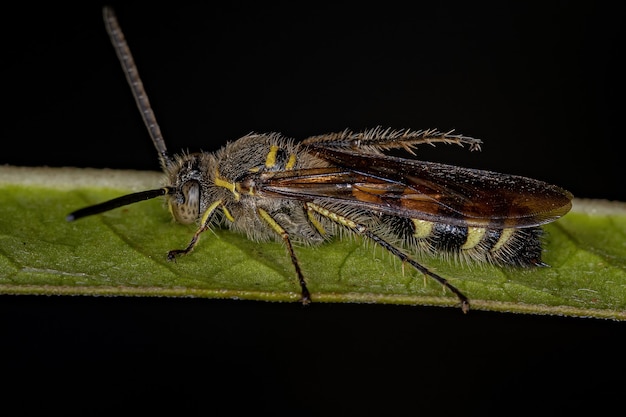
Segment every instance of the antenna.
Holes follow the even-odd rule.
[[[75,211],[66,216],[66,220],[70,222],[84,217],[102,213],[107,211],[137,202],[154,198],[172,193],[173,189],[170,187],[164,187],[162,188],[138,192],[126,195],[98,204],[86,207]]]
[[[103,15],[105,26],[130,86],[138,108],[147,127],[159,157],[161,168],[165,170],[174,163],[169,155],[161,132],[130,51],[113,10],[109,7],[103,7]],[[137,202],[155,198],[160,196],[173,194],[175,190],[173,187],[162,187],[162,188],[137,192],[74,211],[67,216],[66,220],[70,222],[85,217],[97,214]]]
[[[137,68],[123,33],[112,8],[105,6],[103,9],[103,16],[106,29],[124,71],[126,78],[134,96],[136,103],[156,149],[159,155],[160,164],[162,169],[169,167],[173,162],[167,150],[163,137],[137,69]]]

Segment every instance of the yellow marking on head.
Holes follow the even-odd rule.
[[[326,209],[317,205],[313,203],[307,202],[306,205],[309,210],[312,210],[340,224],[350,228],[357,228],[357,223],[339,214]]]
[[[295,154],[291,154],[285,167],[286,170],[290,170],[293,169],[297,161],[296,155]]]
[[[467,230],[467,235],[465,243],[461,247],[462,250],[466,250],[471,249],[478,245],[481,242],[487,231],[487,229],[483,227],[470,226]]]
[[[275,145],[271,145],[269,153],[267,155],[265,163],[265,167],[270,168],[274,167],[276,163],[276,158],[279,147]]]
[[[237,192],[236,187],[237,189],[237,184],[233,182],[230,182],[220,177],[218,170],[216,168],[214,179],[214,185],[219,186],[227,189],[233,193],[237,202],[240,198],[240,194]]]
[[[435,223],[429,221],[417,219],[411,219],[414,225],[414,230],[413,237],[422,239],[429,237],[432,233],[433,228]]]
[[[506,229],[502,229],[500,237],[496,243],[491,249],[491,252],[495,252],[499,250],[504,246],[514,233],[515,229],[511,228],[504,228]]]
[[[258,167],[253,167],[248,170],[248,171],[252,173],[256,173],[260,171],[260,168]]]

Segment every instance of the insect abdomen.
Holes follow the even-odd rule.
[[[515,228],[504,228],[463,226],[392,216],[385,216],[382,221],[388,226],[388,230],[400,238],[410,248],[415,248],[419,251],[434,255],[441,254],[447,254],[458,255],[459,259],[473,261],[486,262],[498,265],[531,266],[542,265],[541,257],[542,251],[541,237],[543,232],[540,227]]]

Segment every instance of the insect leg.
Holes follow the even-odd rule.
[[[311,296],[307,286],[292,245],[287,231],[266,211],[259,208],[258,211],[259,215],[274,231],[280,235],[285,243],[292,262],[295,268],[298,280],[301,287],[301,301],[303,305],[308,305],[311,301]]]
[[[216,210],[223,202],[219,200],[210,205],[203,215],[201,221],[201,225],[194,234],[189,244],[185,249],[181,249],[171,250],[168,252],[167,259],[170,261],[174,261],[177,256],[187,254],[192,251],[195,246],[199,240],[200,234],[209,229],[211,221]]]
[[[433,145],[437,143],[454,144],[461,146],[468,145],[470,151],[479,150],[482,140],[453,133],[453,131],[443,132],[433,129],[412,131],[407,129],[395,130],[378,127],[361,132],[354,132],[347,130],[342,132],[310,137],[303,141],[304,144],[324,148],[339,148],[366,151],[382,151],[392,149],[403,149],[413,154],[413,149],[417,146],[423,144]]]
[[[457,296],[461,304],[462,311],[467,314],[470,306],[468,298],[458,289],[451,284],[444,278],[433,272],[414,260],[397,247],[386,241],[376,234],[369,230],[367,226],[356,222],[333,211],[329,210],[310,202],[306,202],[306,206],[308,210],[314,211],[329,219],[350,229],[354,232],[370,239],[391,253],[399,258],[402,262],[406,262],[422,273],[434,279]]]
[[[437,281],[457,296],[461,303],[461,308],[464,313],[468,313],[470,305],[468,298],[459,290],[447,281],[446,279],[431,271],[411,258],[403,252],[374,233],[366,229],[361,232],[361,234],[371,239],[387,250],[391,253],[399,258],[404,262],[406,262],[425,275],[429,276]]]

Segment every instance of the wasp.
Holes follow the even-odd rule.
[[[198,223],[198,228],[185,248],[168,251],[167,259],[171,261],[192,251],[205,231],[218,226],[225,226],[259,242],[273,240],[282,241],[292,261],[301,290],[301,302],[306,305],[312,298],[294,249],[294,244],[320,244],[346,231],[368,239],[423,274],[435,280],[457,296],[463,312],[469,311],[469,298],[446,279],[415,260],[411,254],[443,255],[471,262],[482,262],[496,265],[525,267],[542,266],[542,225],[554,221],[567,213],[571,207],[572,194],[560,187],[530,178],[394,156],[387,151],[398,150],[413,154],[417,145],[439,143],[466,146],[471,150],[479,150],[482,142],[476,138],[434,130],[383,129],[379,127],[361,132],[346,131],[310,137],[298,143],[277,133],[247,135],[226,145],[214,153],[200,152],[170,156],[124,36],[112,9],[105,7],[103,13],[106,28],[130,86],[138,107],[158,153],[165,178],[163,187],[123,196],[75,211],[66,217],[70,221],[148,199],[164,196],[175,220],[183,224]]]

